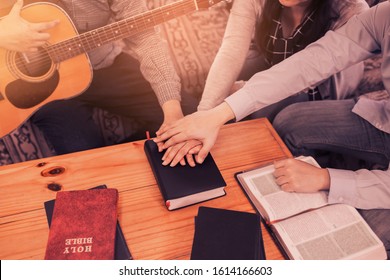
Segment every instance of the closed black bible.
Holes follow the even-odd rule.
[[[202,164],[198,164],[194,167],[187,165],[183,166],[179,165],[174,167],[166,166],[162,166],[162,158],[165,153],[159,151],[156,143],[151,140],[147,140],[144,146],[145,152],[166,205],[169,211],[225,195],[226,194],[224,188],[226,184],[215,162],[210,154],[206,158]]]
[[[206,207],[199,207],[198,216],[195,217],[195,231],[191,255],[191,260],[252,260],[265,259],[265,255],[260,225],[261,220],[259,215],[252,213],[222,209]]]

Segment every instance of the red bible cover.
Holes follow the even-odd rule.
[[[65,191],[57,193],[55,205],[49,235],[46,251],[45,259],[78,260],[109,260],[114,258],[115,236],[116,231],[118,191],[115,189],[93,189],[95,190]]]

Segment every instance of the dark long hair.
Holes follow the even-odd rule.
[[[315,22],[309,31],[305,36],[304,44],[305,46],[315,41],[323,36],[330,28],[333,22],[339,18],[339,13],[333,8],[332,3],[335,0],[313,0],[308,7],[306,12],[310,13],[315,10]],[[256,32],[255,37],[257,45],[261,52],[265,53],[266,48],[268,40],[268,37],[272,23],[272,20],[276,18],[280,11],[281,5],[278,0],[266,0],[262,13],[258,22],[256,26]]]

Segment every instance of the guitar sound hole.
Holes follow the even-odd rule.
[[[25,53],[17,53],[15,56],[15,64],[18,70],[23,74],[27,76],[35,78],[40,77],[48,73],[52,65],[52,61],[45,49],[39,48],[37,52]]]

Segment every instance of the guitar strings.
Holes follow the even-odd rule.
[[[48,52],[52,51],[55,55],[57,51],[57,56],[61,56],[63,54],[69,54],[69,48],[73,43],[72,41],[78,40],[82,42],[83,46],[87,46],[88,49],[96,48],[98,44],[93,44],[91,47],[90,41],[95,37],[96,33],[100,33],[97,35],[104,35],[109,34],[103,29],[109,29],[110,33],[112,34],[113,29],[118,30],[124,27],[128,27],[128,24],[133,23],[131,24],[136,25],[143,22],[145,27],[147,27],[147,23],[146,23],[144,18],[146,14],[151,13],[156,11],[152,10],[141,14],[135,17],[142,17],[139,19],[135,19],[131,22],[129,21],[133,18],[123,20],[106,26],[101,27],[97,29],[81,34],[77,37],[71,38],[65,41],[59,42],[54,45],[44,48]],[[172,10],[167,13],[174,12],[173,8],[169,8]],[[133,28],[132,32],[137,32]],[[43,55],[42,57],[47,57],[47,55]],[[161,9],[160,7],[155,10]],[[90,36],[92,38],[86,38]],[[124,37],[128,36],[126,34]],[[151,27],[154,25],[150,25]],[[158,12],[155,13],[158,14]],[[166,14],[166,12],[163,13]]]
[[[151,27],[176,17],[176,12],[180,14],[189,12],[197,9],[194,0],[187,1],[183,0],[168,4],[168,5],[145,12],[133,17],[116,22],[81,34],[77,36],[50,46],[42,47],[43,51],[36,53],[34,57],[28,57],[30,61],[29,69],[33,70],[32,67],[40,68],[53,62],[60,62],[73,57],[88,51],[98,47],[110,41],[122,39],[134,33],[139,32],[139,26],[143,24],[142,28]],[[15,56],[15,63],[18,67],[22,64],[25,65],[26,59],[22,56]],[[94,38],[97,36],[101,40],[100,43],[95,43]],[[100,36],[106,36],[103,41]],[[156,24],[155,19],[160,16]],[[123,28],[125,28],[127,32],[122,32]],[[146,17],[150,17],[146,21]],[[114,36],[114,38],[108,35]]]

